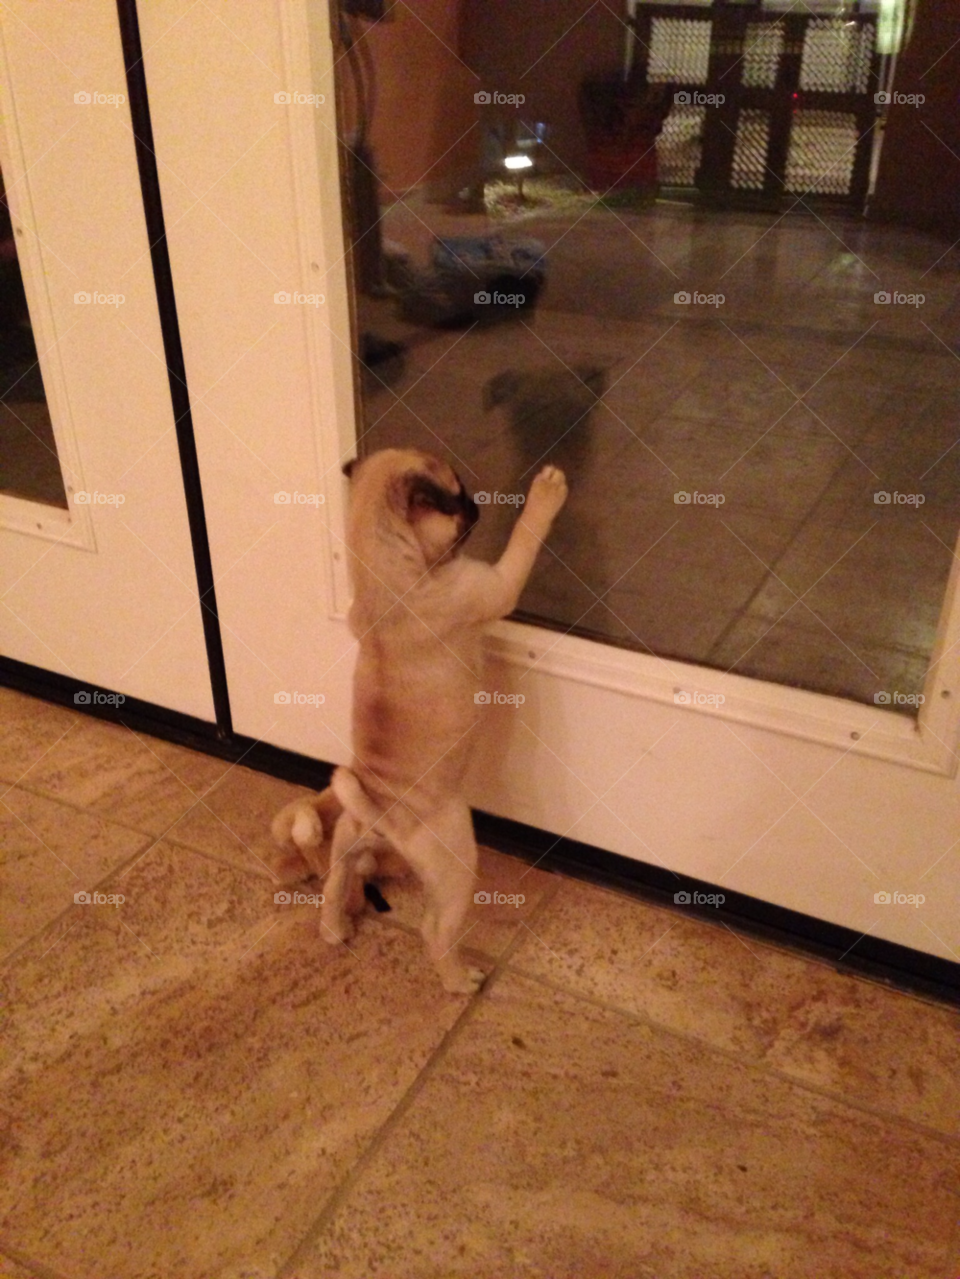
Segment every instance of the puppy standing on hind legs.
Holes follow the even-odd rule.
[[[478,989],[484,974],[465,966],[457,948],[475,884],[477,853],[470,812],[461,790],[473,734],[481,721],[474,695],[482,688],[484,628],[514,610],[541,546],[568,493],[562,472],[548,465],[535,478],[502,557],[492,566],[459,554],[479,515],[476,506],[449,465],[416,450],[386,449],[345,468],[352,481],[347,537],[355,597],[348,620],[359,647],[353,687],[353,763],[335,772],[331,787],[344,810],[336,825],[321,917],[330,943],[346,940],[353,931],[348,906],[370,839],[379,837],[398,851],[422,881],[426,899],[421,931],[429,954],[449,992],[470,993]]]

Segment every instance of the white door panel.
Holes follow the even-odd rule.
[[[956,780],[727,720],[719,714],[704,714],[540,674],[511,678],[510,668],[496,668],[490,686],[525,693],[523,712],[499,707],[483,760],[476,761],[472,799],[476,807],[831,922],[950,959],[959,957],[957,866],[960,808]],[[925,896],[922,907],[873,901],[877,892]]]
[[[5,655],[202,718],[213,719],[213,707],[175,431],[128,106],[116,8],[109,0],[94,0],[67,23],[58,0],[20,0],[0,10],[3,127],[0,158],[13,218],[18,252],[70,509],[0,496],[3,598],[0,634]],[[122,302],[76,303],[77,293],[124,298]],[[84,506],[75,499],[84,493],[96,495]]]
[[[275,94],[304,88],[310,80],[308,43],[304,32],[296,43],[301,70],[287,74],[283,15],[290,6],[194,5],[187,0],[166,0],[141,8],[141,33],[185,357],[202,474],[234,728],[241,733],[322,759],[343,759],[348,753],[350,640],[342,622],[333,622],[335,559],[326,528],[342,521],[339,431],[348,449],[352,438],[352,377],[342,237],[337,219],[298,219],[294,212],[306,195],[316,205],[321,182],[336,208],[337,164],[331,81],[325,111],[277,104]],[[322,305],[276,303],[275,293],[324,294]],[[282,693],[326,699],[322,702],[277,704],[274,697]],[[278,505],[278,492],[317,499]],[[203,49],[201,75],[196,50]]]
[[[221,5],[215,21],[205,7],[169,0],[143,14],[148,74],[189,375],[194,394],[234,717],[238,730],[331,762],[347,759],[351,649],[343,618],[341,457],[350,453],[354,427],[339,187],[334,168],[332,52],[322,4]],[[490,689],[525,693],[522,708],[496,707],[473,771],[470,800],[489,811],[947,959],[960,960],[956,891],[960,798],[956,779],[957,619],[945,617],[937,669],[919,725],[891,712],[622,651],[514,623],[495,627]],[[279,290],[325,293],[322,307],[275,306],[272,293]],[[322,507],[272,506],[277,491],[322,494]],[[275,92],[326,94],[327,109],[273,102]],[[322,706],[275,705],[277,691],[324,694]],[[727,697],[719,709],[683,705],[689,691]],[[922,907],[873,900],[883,892],[925,896]],[[217,281],[229,300],[216,308],[209,297]],[[190,52],[202,48],[202,77]]]

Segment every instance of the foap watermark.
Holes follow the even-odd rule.
[[[675,504],[710,505],[717,507],[725,503],[725,494],[708,494],[697,491],[690,492],[681,490],[675,493],[673,499]]]
[[[882,91],[874,93],[874,102],[878,105],[904,105],[921,106],[925,101],[925,94],[904,94],[897,91]]]
[[[710,106],[721,105],[725,103],[725,94],[706,94],[696,91],[679,91],[674,94],[674,103],[678,105]]]
[[[118,707],[124,704],[126,699],[125,695],[113,693],[104,693],[97,690],[80,690],[74,694],[73,700],[75,705],[110,705]]]
[[[73,903],[83,905],[111,905],[116,908],[125,902],[125,896],[121,894],[107,894],[97,891],[90,891],[82,890],[74,893]]]
[[[273,702],[278,705],[306,705],[318,707],[325,703],[325,696],[321,693],[307,693],[279,691],[274,694]]]
[[[911,505],[917,507],[925,503],[925,494],[906,494],[896,491],[892,493],[882,490],[874,493],[873,498],[875,505]]]
[[[925,303],[925,294],[908,294],[892,291],[881,290],[874,294],[874,303],[886,305],[907,305],[917,307]]]
[[[521,293],[513,293],[509,294],[498,292],[489,292],[485,290],[474,293],[474,305],[483,305],[513,306],[518,308],[526,303],[527,299],[526,295]]]
[[[96,291],[79,291],[74,294],[73,300],[76,305],[110,305],[118,307],[125,302],[125,295],[118,293],[103,293]]]
[[[675,689],[673,700],[676,705],[693,706],[711,706],[718,707],[725,703],[725,696],[720,694]]]
[[[80,505],[106,505],[119,506],[125,504],[125,495],[118,493],[102,493],[96,490],[92,491],[80,490],[73,494],[74,503]]]
[[[684,305],[707,305],[718,307],[725,303],[725,295],[719,293],[715,294],[704,294],[696,291],[692,293],[688,291],[678,291],[674,296],[673,300],[675,304]]]
[[[902,693],[896,691],[881,691],[874,694],[874,704],[879,705],[906,705],[918,707],[925,703],[925,695],[921,693]]]
[[[79,91],[74,94],[73,100],[76,105],[107,105],[116,108],[127,102],[126,96],[121,93],[105,93],[94,91]]]
[[[691,892],[685,890],[674,893],[674,903],[684,905],[708,906],[719,907],[725,903],[725,895],[721,893],[702,893],[698,891]]]
[[[474,695],[474,704],[483,705],[490,704],[519,706],[525,703],[525,695],[519,694],[508,694],[497,692],[478,691]]]
[[[304,105],[311,106],[316,108],[325,104],[325,94],[308,94],[296,91],[279,91],[274,94],[273,99],[274,103],[280,105]]]
[[[298,891],[291,892],[286,890],[280,890],[274,893],[274,903],[281,905],[308,905],[318,908],[324,904],[325,899],[323,894],[305,893]]]
[[[474,902],[478,904],[511,905],[518,909],[525,901],[525,896],[521,894],[506,894],[496,891],[481,890],[474,894]]]
[[[321,293],[306,293],[295,291],[279,291],[274,294],[274,304],[291,305],[308,305],[318,307],[325,304],[325,295]]]
[[[525,103],[525,94],[507,94],[497,91],[479,91],[474,94],[474,104],[487,105],[511,105],[518,106]]]
[[[486,490],[473,494],[473,501],[478,505],[493,504],[523,505],[525,501],[525,495],[521,493],[517,494],[505,494],[495,490],[492,494]]]
[[[897,891],[893,892],[881,891],[875,893],[873,899],[875,904],[911,905],[917,908],[925,902],[925,894],[905,894]]]
[[[325,495],[318,494],[301,493],[297,491],[290,493],[283,490],[272,495],[274,503],[280,505],[311,505],[318,506],[325,503]]]

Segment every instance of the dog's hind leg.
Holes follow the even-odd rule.
[[[346,941],[354,934],[354,924],[349,915],[358,881],[357,861],[363,849],[363,831],[359,822],[345,810],[337,820],[332,843],[329,871],[324,881],[324,900],[321,911],[324,939],[331,945]]]
[[[425,824],[419,825],[403,839],[400,850],[414,868],[423,884],[426,899],[421,931],[428,955],[438,969],[444,989],[452,993],[473,994],[480,988],[485,976],[482,970],[467,966],[459,952],[459,944],[469,928],[464,924],[478,881],[476,873],[477,851],[469,809],[466,804],[457,802]]]

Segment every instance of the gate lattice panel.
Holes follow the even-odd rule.
[[[849,12],[840,17],[788,12],[768,12],[752,7],[715,3],[712,7],[640,4],[636,17],[636,57],[650,83],[673,83],[688,99],[672,108],[657,145],[661,183],[694,187],[725,203],[775,203],[785,195],[813,195],[862,207],[867,189],[873,126],[878,115],[873,96],[877,83],[876,16]]]

